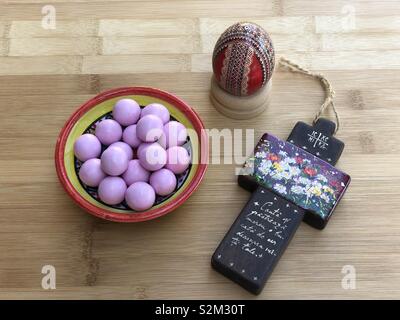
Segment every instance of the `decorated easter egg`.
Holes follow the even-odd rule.
[[[219,38],[214,48],[212,62],[214,75],[219,86],[230,94],[237,96],[247,96],[253,94],[259,89],[267,84],[271,77],[274,69],[275,61],[275,57],[274,50],[271,39],[265,30],[256,24],[245,22],[241,22],[230,26]]]

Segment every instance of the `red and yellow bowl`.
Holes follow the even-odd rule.
[[[138,87],[129,87],[111,90],[100,94],[82,105],[68,120],[61,131],[57,141],[55,153],[55,163],[58,176],[65,190],[78,205],[91,214],[104,219],[119,222],[137,222],[149,220],[165,215],[178,207],[189,198],[199,185],[205,173],[207,167],[208,147],[208,142],[202,121],[194,110],[184,102],[172,94],[154,88]],[[165,105],[175,119],[185,125],[188,130],[191,147],[192,163],[182,183],[173,195],[157,204],[147,211],[139,212],[106,205],[91,195],[78,178],[76,167],[76,161],[73,150],[75,140],[92,126],[98,119],[112,111],[115,102],[123,98],[130,98],[135,100],[142,106],[155,102]]]

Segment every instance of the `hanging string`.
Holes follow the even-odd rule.
[[[279,64],[289,69],[291,72],[304,74],[310,76],[319,80],[325,92],[325,99],[319,110],[314,117],[313,124],[319,119],[324,111],[325,111],[330,105],[335,115],[336,121],[336,125],[335,134],[339,130],[340,124],[340,119],[339,115],[337,111],[333,100],[335,95],[335,92],[332,87],[330,82],[328,80],[323,74],[319,73],[315,73],[310,71],[287,59],[283,57],[280,57]]]

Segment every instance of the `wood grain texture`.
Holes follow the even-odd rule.
[[[400,1],[364,1],[236,0],[110,1],[90,0],[68,1],[52,1],[57,11],[57,29],[47,31],[41,27],[41,7],[49,2],[41,0],[0,1],[0,252],[0,298],[121,298],[125,299],[168,298],[234,298],[238,299],[307,298],[400,298],[400,218],[399,211],[400,189],[400,83],[397,78],[400,67]],[[154,86],[178,95],[195,108],[208,128],[255,128],[257,137],[266,131],[285,139],[298,119],[310,122],[324,97],[318,82],[278,68],[273,78],[272,103],[260,117],[244,121],[228,119],[217,112],[209,101],[212,48],[219,34],[231,23],[244,20],[257,22],[270,32],[278,53],[328,77],[336,90],[336,103],[344,123],[337,137],[347,143],[338,167],[352,176],[351,186],[326,229],[320,232],[302,224],[260,296],[253,296],[211,269],[210,257],[250,195],[236,184],[235,164],[211,165],[201,186],[183,206],[169,215],[154,221],[129,225],[105,222],[88,215],[77,207],[64,192],[56,177],[53,156],[56,139],[63,124],[78,106],[101,91],[117,87],[135,85]],[[48,291],[41,289],[41,267],[47,264],[55,265],[57,272],[57,290]],[[344,290],[341,285],[343,265],[354,265],[357,273],[356,290]]]

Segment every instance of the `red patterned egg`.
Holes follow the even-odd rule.
[[[256,24],[245,22],[241,22],[230,26],[219,38],[214,49],[213,56],[213,71],[216,79],[220,87],[231,94],[237,96],[249,96],[268,83],[273,73],[275,62],[275,54],[271,39],[265,30]]]

